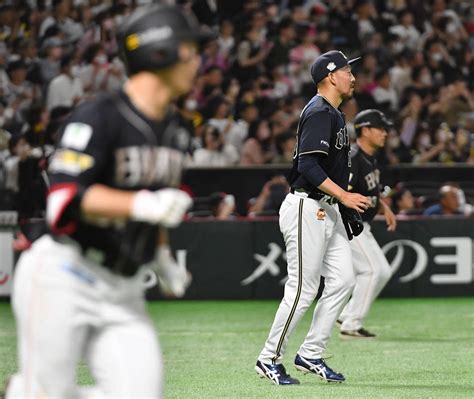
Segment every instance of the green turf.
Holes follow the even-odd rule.
[[[311,311],[304,318],[291,339],[285,364],[291,373],[299,376],[302,385],[287,387],[272,386],[267,380],[260,380],[252,368],[266,337],[278,303],[274,301],[177,301],[153,303],[149,308],[159,330],[166,370],[165,398],[196,398],[435,398],[474,398],[474,302],[472,298],[450,299],[386,299],[376,301],[366,325],[380,336],[374,341],[341,341],[335,329],[328,351],[334,356],[327,362],[337,370],[345,373],[348,382],[341,384],[327,384],[310,375],[303,376],[291,366],[291,361],[309,326]],[[0,303],[0,380],[15,369],[15,341],[14,326],[9,305]],[[80,383],[87,383],[91,381],[86,369],[83,365],[78,372]]]

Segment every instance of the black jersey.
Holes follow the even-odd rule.
[[[363,221],[371,221],[377,213],[379,208],[380,182],[380,172],[378,168],[376,158],[364,152],[358,145],[354,145],[351,154],[351,163],[352,163],[349,182],[349,190],[371,198],[371,206],[363,213],[361,214]]]
[[[121,91],[102,96],[78,107],[62,128],[58,145],[51,162],[49,170],[52,191],[65,186],[76,192],[97,183],[121,190],[138,190],[142,189],[155,190],[165,187],[177,187],[180,182],[184,155],[179,151],[172,148],[173,131],[167,128],[167,120],[159,122],[149,119],[133,106],[125,93]],[[101,219],[87,219],[78,212],[78,208],[71,199],[61,216],[60,220],[52,224],[53,235],[67,234],[80,244],[84,252],[91,250],[101,258],[100,263],[120,274],[131,275],[135,273],[139,266],[151,260],[155,253],[157,238],[157,227],[148,223],[124,221],[120,222]]]
[[[297,133],[297,140],[293,163],[293,167],[288,179],[291,187],[295,189],[301,188],[309,192],[326,194],[312,185],[298,170],[299,155],[307,154],[320,154],[319,164],[329,178],[342,188],[348,187],[348,183],[350,162],[350,144],[345,122],[344,114],[339,110],[335,108],[322,96],[316,95],[310,100],[301,113]]]

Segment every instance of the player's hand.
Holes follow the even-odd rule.
[[[384,215],[387,226],[387,231],[395,231],[397,226],[397,222],[395,214],[392,211],[388,205],[384,204]]]
[[[186,267],[175,260],[168,245],[161,245],[158,249],[158,254],[152,266],[156,273],[158,280],[158,284],[163,295],[168,298],[180,298],[184,295],[192,280],[191,274],[187,271]]]
[[[153,192],[146,190],[142,190],[136,193],[133,200],[130,216],[132,220],[146,222],[154,224],[160,224],[166,227],[175,227],[179,225],[183,218],[186,212],[190,207],[192,203],[191,197],[183,191],[171,188],[166,188]]]
[[[358,212],[362,213],[370,207],[371,202],[369,198],[358,193],[344,192],[344,193],[339,200],[342,204],[348,208],[357,210]]]

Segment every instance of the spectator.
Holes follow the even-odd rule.
[[[420,214],[421,212],[415,208],[415,201],[411,191],[403,187],[399,187],[394,193],[390,195],[391,200],[392,204],[392,208],[393,212],[397,215],[411,215]]]
[[[229,131],[227,135],[226,142],[232,145],[240,152],[244,141],[248,135],[249,127],[254,121],[258,119],[259,115],[259,111],[257,107],[254,103],[244,103],[240,106],[239,113],[240,118],[235,123]]]
[[[398,35],[401,39],[406,44],[409,49],[415,49],[419,46],[420,34],[414,25],[414,20],[413,15],[409,9],[405,9],[400,11],[398,16],[399,24],[389,28],[389,32]]]
[[[292,77],[293,87],[293,91],[298,92],[302,91],[305,93],[314,93],[314,85],[308,72],[311,65],[320,54],[320,49],[315,45],[316,35],[316,28],[309,26],[311,27],[305,27],[302,36],[301,44],[293,48],[290,52],[290,73]]]
[[[267,68],[270,70],[277,65],[287,65],[291,62],[289,56],[290,52],[294,47],[294,40],[296,34],[294,24],[290,18],[284,18],[280,23],[278,27],[278,33],[276,39],[274,40],[272,48],[266,61]]]
[[[375,80],[376,80],[376,86],[373,91],[372,94],[376,103],[377,103],[377,108],[383,111],[392,115],[398,110],[398,98],[396,90],[393,87],[390,80],[390,76],[388,70],[382,70],[377,72]]]
[[[48,88],[47,99],[47,108],[50,110],[58,106],[64,106],[68,107],[73,106],[80,102],[83,96],[83,87],[80,79],[72,75],[73,57],[70,55],[65,55],[61,61],[61,74],[52,80]]]
[[[423,213],[423,215],[428,216],[451,215],[460,215],[463,213],[459,210],[460,202],[459,204],[458,188],[450,185],[445,185],[440,188],[439,192],[439,196],[438,203],[427,208]]]
[[[272,134],[268,122],[265,120],[259,120],[254,122],[250,125],[249,132],[247,139],[244,143],[241,154],[240,165],[258,165],[271,162],[275,155],[272,144]]]
[[[60,67],[61,59],[63,55],[62,41],[57,37],[51,37],[44,40],[42,47],[42,51],[43,55],[40,59],[39,63],[41,79],[43,84],[43,87],[47,87],[50,82],[57,76],[60,74]]]
[[[273,45],[270,43],[260,41],[260,31],[256,28],[251,28],[245,35],[245,39],[238,45],[237,50],[236,58],[233,69],[234,73],[241,83],[247,81],[257,78],[264,70],[264,61],[266,60]]]
[[[196,150],[193,155],[193,159],[192,163],[196,166],[207,167],[220,167],[231,166],[237,163],[239,155],[236,149],[232,145],[224,144],[224,140],[223,135],[218,128],[212,125],[208,125],[204,127],[203,136],[203,147]]]
[[[289,191],[289,186],[284,176],[280,175],[276,175],[266,182],[258,196],[259,197],[253,198],[249,201],[249,207],[248,212],[249,216],[276,216],[285,197]]]
[[[275,141],[277,152],[278,154],[273,158],[272,162],[280,164],[292,164],[293,160],[294,151],[296,143],[296,135],[291,132],[286,132],[276,136]]]
[[[217,40],[219,52],[224,58],[228,59],[235,45],[234,28],[234,24],[229,20],[223,20],[220,25],[219,36]]]

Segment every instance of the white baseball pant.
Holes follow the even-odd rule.
[[[361,328],[373,302],[391,277],[391,271],[390,266],[382,250],[371,232],[370,223],[364,222],[364,231],[358,236],[353,238],[350,243],[355,274],[355,285],[351,298],[345,307],[340,317],[343,322],[340,330],[347,331],[357,330]]]
[[[281,363],[289,337],[308,308],[314,300],[318,292],[321,274],[325,276],[325,287],[314,311],[311,327],[298,352],[301,356],[312,359],[321,358],[327,346],[334,323],[352,291],[354,282],[354,273],[351,261],[351,253],[349,243],[337,205],[330,205],[326,202],[307,198],[307,193],[288,193],[280,209],[280,228],[286,245],[288,269],[288,278],[282,299],[265,345],[258,359],[264,363]]]
[[[143,268],[133,277],[123,277],[115,274],[83,257],[78,248],[70,244],[59,243],[46,235],[37,240],[20,258],[15,275],[12,300],[18,329],[19,373],[12,377],[6,399],[21,398],[75,399],[85,398],[160,398],[162,394],[163,372],[161,352],[154,328],[145,310]],[[76,366],[81,359],[86,360],[96,383],[93,387],[78,387],[75,382]]]

